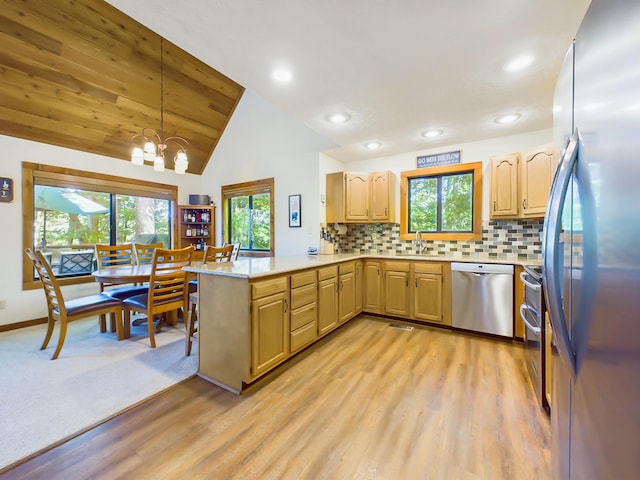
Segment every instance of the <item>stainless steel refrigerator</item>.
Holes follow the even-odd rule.
[[[559,76],[554,97],[554,142],[562,153],[552,188],[544,226],[543,251],[543,283],[554,336],[553,389],[551,412],[553,468],[557,479],[640,479],[640,0],[593,0],[577,33]]]

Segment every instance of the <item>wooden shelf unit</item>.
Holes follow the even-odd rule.
[[[215,211],[215,206],[203,205],[178,205],[178,248],[183,248],[193,244],[195,250],[194,255],[194,259],[201,259],[204,251],[205,245],[214,245]]]

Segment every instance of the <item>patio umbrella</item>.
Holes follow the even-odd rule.
[[[72,214],[103,214],[109,212],[109,208],[103,206],[91,200],[86,198],[71,190],[57,187],[37,185],[34,187],[35,195],[35,208],[44,210],[42,244],[46,245],[46,231],[47,211],[54,211]]]
[[[73,191],[64,188],[47,186],[35,185],[35,194],[36,200],[35,204],[36,208],[44,210],[56,211],[73,214],[94,214],[107,213],[109,209],[91,200],[84,197]]]

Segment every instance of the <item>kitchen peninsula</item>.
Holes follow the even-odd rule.
[[[233,392],[239,393],[262,376],[362,312],[388,315],[428,324],[451,326],[450,261],[456,261],[522,264],[518,260],[481,256],[367,255],[342,253],[334,255],[310,255],[255,258],[241,258],[231,263],[194,264],[184,270],[198,274],[199,296],[198,375]]]

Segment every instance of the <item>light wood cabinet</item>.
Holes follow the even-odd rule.
[[[518,218],[542,218],[545,213],[555,166],[555,158],[553,144],[546,144],[525,152],[523,156],[519,153],[515,153],[491,157],[490,219]]]
[[[364,262],[364,290],[363,311],[370,313],[384,313],[383,304],[383,288],[382,265],[382,261],[372,261],[368,260]]]
[[[336,328],[338,324],[338,273],[337,266],[331,266],[318,269],[318,335],[322,335]]]
[[[522,159],[521,182],[521,196],[522,216],[525,218],[543,217],[546,211],[547,204],[554,172],[555,166],[553,144],[547,144],[529,151],[524,154]]]
[[[450,317],[447,316],[447,299],[450,298],[450,283],[445,283],[445,273],[449,271],[448,268],[449,264],[431,263],[415,263],[413,266],[413,290],[412,294],[413,304],[413,317],[414,319],[445,324],[450,324]]]
[[[193,258],[197,260],[201,259],[204,252],[205,245],[213,245],[215,220],[215,207],[206,205],[201,206],[197,205],[180,205],[178,208],[178,235],[177,248],[184,248],[190,245],[194,245],[194,253]]]
[[[525,270],[522,265],[515,265],[513,278],[514,280],[514,311],[513,315],[515,320],[514,324],[514,338],[524,340],[525,332],[525,326],[520,314],[520,305],[525,302],[525,288],[520,278],[521,273]]]
[[[506,154],[508,155],[493,156],[490,158],[491,170],[491,176],[490,195],[491,199],[490,212],[490,218],[502,218],[506,217],[511,218],[516,217],[520,214],[518,206],[519,200],[518,188],[519,182],[519,175],[520,153]]]
[[[339,316],[339,322],[344,322],[352,318],[355,314],[355,262],[349,262],[339,265],[339,283],[338,294]]]
[[[314,269],[303,273],[292,274],[290,280],[291,284],[290,301],[291,299],[290,333],[290,351],[293,353],[313,342],[318,337],[318,311],[317,302],[318,296],[317,273]]]
[[[409,286],[410,266],[410,262],[391,262],[387,261],[384,265],[384,286],[385,312],[392,315],[405,316],[410,317],[410,291]]]
[[[383,172],[363,173],[337,172],[326,175],[326,223],[348,223],[393,222],[395,217],[395,178],[392,172],[384,171]]]
[[[355,262],[355,313],[356,315],[362,312],[363,310],[364,291],[363,262],[359,260]]]
[[[254,283],[252,287],[253,296],[251,311],[251,374],[255,377],[269,370],[286,359],[289,353],[290,325],[289,298],[287,277],[280,278]]]
[[[344,219],[350,221],[358,221],[365,222],[369,220],[369,178],[368,174],[352,173],[344,173],[345,188],[344,207]]]

